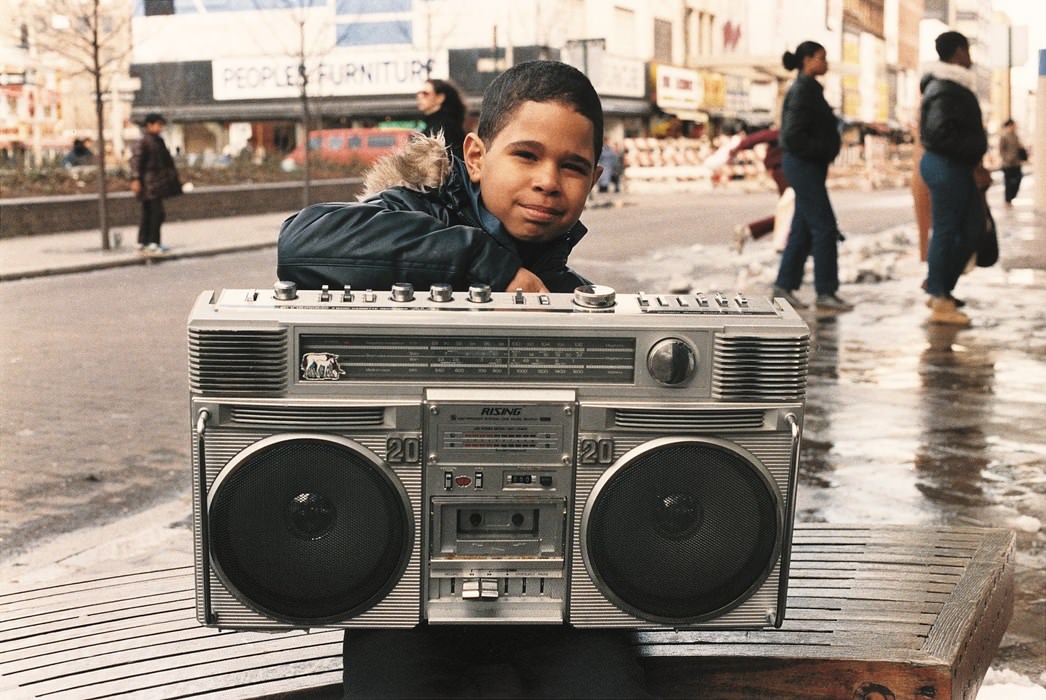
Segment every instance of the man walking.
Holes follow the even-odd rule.
[[[1003,125],[1003,130],[999,140],[999,151],[1002,171],[1004,176],[1005,200],[1006,206],[1012,207],[1012,200],[1016,198],[1019,191],[1022,179],[1022,164],[1027,158],[1027,152],[1021,143],[1017,134],[1016,125],[1013,119],[1008,119]]]
[[[974,92],[975,83],[968,41],[960,32],[948,31],[937,37],[935,45],[940,61],[930,64],[920,83],[922,94],[920,121],[920,137],[925,150],[920,163],[920,173],[931,191],[932,235],[929,242],[926,290],[930,296],[928,303],[932,311],[929,322],[963,327],[970,325],[970,318],[957,308],[962,304],[951,294],[986,227],[984,201],[975,175],[987,150],[987,140],[978,99]]]
[[[131,189],[143,205],[138,236],[138,250],[145,254],[161,254],[169,248],[160,244],[161,226],[166,217],[162,199],[182,194],[182,187],[173,159],[160,134],[165,126],[165,120],[161,114],[151,113],[146,116],[142,137],[135,146],[130,164]]]

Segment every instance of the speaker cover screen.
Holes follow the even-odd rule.
[[[411,515],[394,475],[384,470],[374,457],[339,442],[318,438],[298,438],[275,441],[253,452],[221,478],[212,495],[209,509],[212,557],[219,574],[244,603],[275,618],[296,623],[316,624],[348,618],[371,608],[397,583],[409,557],[413,534]]]
[[[781,527],[777,495],[760,469],[737,453],[716,444],[697,441],[675,441],[643,452],[609,472],[593,494],[584,535],[590,569],[614,601],[628,612],[645,619],[674,623],[693,622],[721,614],[744,601],[750,592],[765,580],[774,564]]]

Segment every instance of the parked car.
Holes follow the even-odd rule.
[[[402,147],[416,132],[410,129],[394,128],[385,129],[365,128],[343,128],[310,131],[309,136],[311,158],[337,163],[349,164],[353,162],[368,165],[384,154]],[[302,166],[304,162],[304,144],[299,144],[281,163],[282,168],[288,172]]]

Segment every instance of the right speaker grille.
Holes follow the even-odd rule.
[[[598,483],[586,507],[582,534],[587,562],[599,588],[621,608],[641,618],[664,623],[692,623],[720,615],[741,603],[765,580],[775,563],[781,531],[780,501],[767,475],[759,467],[723,445],[684,439],[646,450],[612,468]]]

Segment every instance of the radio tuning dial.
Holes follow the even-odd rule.
[[[391,291],[393,300],[397,302],[411,302],[414,298],[414,288],[412,284],[408,283],[396,283],[392,285]]]
[[[453,289],[450,284],[442,283],[431,284],[430,291],[430,299],[435,302],[439,302],[443,303],[452,301],[453,297]]]
[[[604,309],[609,308],[615,305],[616,294],[614,289],[610,287],[601,285],[584,285],[576,288],[574,292],[574,304],[580,307],[588,309]]]
[[[683,340],[676,338],[666,338],[655,343],[648,354],[647,361],[647,367],[650,374],[659,383],[670,386],[684,384],[690,381],[696,372],[698,360],[695,350]]]
[[[468,292],[468,301],[476,303],[486,303],[491,301],[491,289],[489,285],[483,284],[470,285]]]
[[[296,283],[288,281],[277,281],[274,285],[274,298],[278,300],[293,300],[297,298],[297,288]]]

